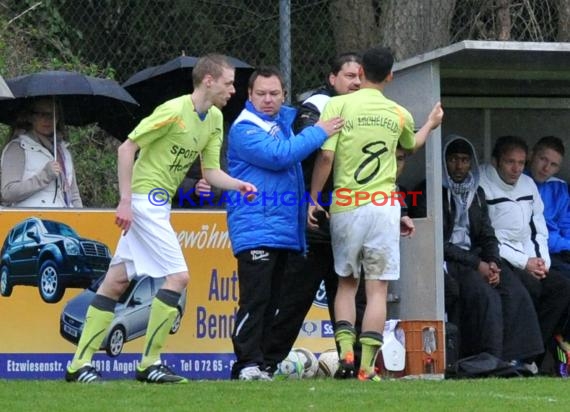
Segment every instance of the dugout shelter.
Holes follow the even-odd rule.
[[[469,139],[477,151],[479,163],[489,162],[495,139],[501,135],[513,134],[524,138],[531,147],[541,136],[556,135],[567,144],[570,127],[570,43],[505,42],[489,41],[464,41],[398,62],[394,67],[394,81],[387,86],[385,94],[410,110],[418,128],[422,125],[435,102],[441,101],[445,112],[443,125],[433,132],[426,145],[408,161],[401,182],[409,190],[423,179],[427,178],[428,202],[427,218],[415,219],[417,233],[413,239],[402,239],[402,264],[401,279],[390,287],[396,300],[389,304],[389,318],[444,320],[443,250],[441,201],[442,169],[441,142],[443,137],[449,134],[458,134]],[[565,162],[559,175],[566,180],[570,180],[570,165]]]

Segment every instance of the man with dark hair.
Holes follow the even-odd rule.
[[[353,93],[332,98],[327,105],[321,118],[327,119],[342,115],[346,123],[340,134],[326,141],[316,158],[311,187],[311,196],[316,202],[334,165],[333,185],[335,189],[331,206],[331,238],[335,268],[339,281],[335,303],[335,339],[339,348],[340,370],[344,377],[354,376],[354,345],[357,339],[354,325],[356,316],[355,297],[362,271],[365,283],[367,304],[364,314],[361,332],[358,339],[362,347],[362,355],[358,379],[379,381],[380,377],[375,373],[375,358],[383,342],[382,334],[385,324],[388,281],[398,279],[400,262],[399,247],[399,235],[410,236],[415,231],[409,220],[401,223],[400,203],[392,201],[383,206],[376,206],[371,198],[371,193],[391,193],[395,191],[396,168],[395,150],[399,141],[404,149],[414,149],[423,145],[430,131],[440,125],[443,117],[443,111],[439,102],[434,106],[424,126],[414,135],[414,124],[411,114],[403,107],[385,97],[382,93],[386,84],[392,80],[393,56],[389,49],[377,47],[367,50],[362,57],[361,89]],[[309,206],[309,225],[315,227],[318,221],[314,213],[318,207]],[[343,189],[343,199],[339,202],[338,189]]]
[[[544,206],[536,185],[531,178],[523,173],[528,152],[528,147],[525,141],[516,136],[504,136],[497,139],[492,154],[492,163],[480,167],[481,178],[480,185],[484,189],[489,209],[489,215],[499,242],[500,255],[520,279],[529,291],[539,318],[543,341],[550,344],[554,335],[562,330],[568,319],[568,309],[570,302],[570,281],[558,272],[550,268],[550,257],[548,249],[548,232],[543,214]]]
[[[536,368],[532,363],[534,357],[544,352],[539,324],[529,293],[515,274],[501,261],[498,242],[490,222],[484,191],[479,185],[479,170],[475,151],[471,143],[461,136],[450,135],[443,146],[443,187],[442,191],[445,274],[460,286],[459,319],[453,319],[459,328],[461,345],[460,355],[464,357],[486,352],[506,361],[519,362],[521,367]],[[425,216],[426,198],[425,183],[418,189],[422,192],[415,213]]]
[[[90,383],[100,379],[100,374],[91,363],[93,355],[100,347],[114,316],[116,303],[135,276],[147,275],[156,278],[165,278],[163,285],[156,295],[151,306],[142,359],[136,368],[136,380],[150,383],[186,383],[187,379],[174,373],[160,359],[162,348],[178,313],[177,305],[189,282],[189,272],[178,240],[170,222],[171,199],[190,166],[200,155],[204,159],[204,176],[213,186],[245,192],[255,190],[255,186],[227,175],[219,166],[219,156],[223,135],[222,113],[217,107],[223,107],[234,93],[234,68],[223,55],[211,54],[199,59],[193,72],[195,88],[191,95],[184,95],[161,104],[133,130],[118,149],[118,176],[120,195],[115,221],[123,233],[120,238],[106,275],[87,311],[86,319],[74,358],[66,370],[65,379],[72,382]],[[167,192],[162,200],[152,196],[158,187]]]
[[[228,164],[230,175],[236,178],[251,181],[260,190],[256,201],[248,201],[239,198],[239,193],[231,192],[227,208],[228,226],[233,252],[236,257],[239,282],[239,305],[232,341],[237,360],[232,366],[231,378],[245,380],[272,380],[266,369],[264,346],[273,331],[273,322],[279,303],[281,281],[291,253],[305,253],[306,203],[302,202],[303,175],[300,162],[321,145],[331,135],[338,132],[344,121],[338,116],[315,124],[305,129],[298,135],[292,134],[292,125],[297,111],[283,105],[285,98],[284,82],[279,71],[273,67],[261,67],[252,74],[249,81],[249,98],[244,109],[232,125],[228,138]],[[284,195],[294,200],[286,203]]]
[[[308,246],[307,256],[300,254],[291,256],[283,284],[278,313],[275,318],[273,331],[265,347],[265,352],[268,371],[273,372],[277,366],[290,352],[320,287],[324,284],[330,317],[334,326],[334,299],[338,282],[334,269],[328,221],[321,218],[318,229],[307,229],[306,234]],[[298,111],[294,125],[294,133],[299,133],[306,128],[316,124],[323,109],[332,96],[348,94],[359,89],[360,85],[359,71],[360,67],[360,56],[355,53],[343,53],[335,58],[332,63],[326,86],[318,90],[304,101]],[[310,191],[310,182],[317,149],[302,162],[305,186],[306,191]],[[360,287],[357,299],[357,318],[355,327],[359,330],[365,305],[364,289]],[[328,179],[321,196],[325,204],[329,203],[332,190],[332,179]]]
[[[559,172],[565,153],[564,144],[560,138],[553,136],[544,136],[533,147],[527,169],[525,173],[531,177],[537,186],[544,205],[544,215],[548,232],[548,247],[551,259],[551,267],[570,277],[570,199],[567,182],[554,176]]]

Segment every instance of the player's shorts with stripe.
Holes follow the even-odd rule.
[[[149,202],[147,195],[133,194],[132,199],[133,220],[130,228],[126,235],[120,238],[114,255],[110,264],[124,263],[130,280],[135,276],[147,275],[153,277],[163,277],[167,275],[182,272],[187,272],[188,268],[175,232],[170,224],[170,212],[171,208],[169,204],[160,206],[154,205]]]

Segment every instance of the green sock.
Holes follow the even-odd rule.
[[[356,341],[356,334],[353,326],[349,322],[345,321],[337,322],[334,336],[339,348],[339,359],[346,359],[348,353],[354,354],[354,344]]]
[[[89,307],[86,316],[86,322],[73,359],[69,367],[70,372],[74,372],[90,362],[95,352],[99,350],[102,343],[106,335],[107,330],[114,317],[114,310],[102,310],[93,302]]]
[[[362,349],[360,369],[364,371],[368,375],[375,373],[375,363],[377,354],[378,354],[383,342],[382,334],[375,332],[363,332],[359,339]]]
[[[164,343],[167,337],[177,315],[177,308],[163,301],[161,294],[162,288],[157,294],[152,303],[148,326],[145,338],[144,349],[143,355],[139,367],[140,370],[145,369],[160,360],[160,354]],[[178,297],[181,295],[177,293]]]

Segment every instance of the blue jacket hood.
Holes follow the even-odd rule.
[[[307,203],[304,197],[304,180],[300,162],[323,144],[327,137],[326,133],[321,127],[315,126],[307,128],[297,135],[292,133],[292,126],[296,113],[295,109],[285,106],[274,116],[269,116],[256,110],[251,103],[247,102],[245,107],[231,127],[228,136],[228,169],[231,176],[254,184],[258,190],[257,198],[249,202],[244,201],[237,192],[231,192],[227,208],[228,227],[234,255],[244,251],[264,247],[302,251],[306,249],[305,235]]]

